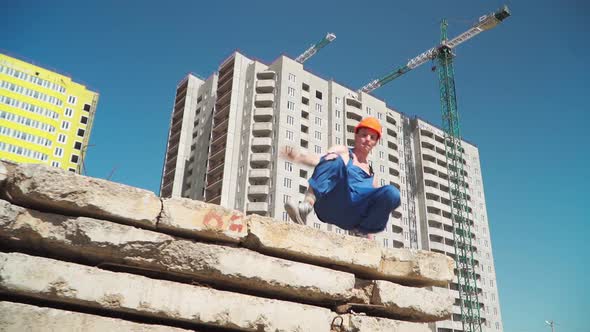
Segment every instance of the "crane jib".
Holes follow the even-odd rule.
[[[496,26],[511,15],[507,6],[504,6],[497,11],[480,17],[478,21],[471,28],[450,40],[443,38],[441,44],[426,51],[408,61],[405,66],[397,68],[383,77],[364,86],[358,90],[368,93],[400,76],[405,73],[425,63],[438,57],[440,47],[447,47],[452,49],[482,32],[490,29]],[[408,69],[399,74],[400,68],[404,68],[407,67]],[[377,80],[379,83],[375,84]]]

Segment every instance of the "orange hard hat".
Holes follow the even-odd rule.
[[[380,123],[376,118],[372,117],[367,117],[365,118],[364,118],[359,122],[355,128],[354,132],[357,133],[357,131],[361,128],[368,128],[373,130],[377,132],[379,137],[377,138],[379,139],[382,133],[382,127]]]

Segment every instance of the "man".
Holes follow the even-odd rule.
[[[400,196],[399,191],[396,187],[389,185],[378,187],[367,158],[370,152],[374,148],[381,136],[382,128],[378,120],[372,117],[366,117],[355,128],[355,141],[352,150],[340,145],[332,146],[324,156],[297,151],[292,148],[287,147],[282,150],[282,157],[291,161],[315,167],[304,200],[296,204],[290,201],[285,204],[285,209],[292,220],[297,223],[304,224],[309,213],[313,209],[320,220],[327,223],[334,224],[344,229],[352,231],[356,235],[367,237],[371,234],[383,231],[387,224],[389,214],[400,205]]]

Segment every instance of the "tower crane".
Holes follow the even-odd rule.
[[[321,40],[317,43],[309,47],[305,52],[298,56],[295,60],[296,61],[300,63],[303,63],[314,55],[321,49],[336,39],[336,35],[332,33],[327,33],[327,35]]]
[[[507,5],[496,11],[480,17],[478,21],[470,29],[450,40],[447,37],[447,21],[443,20],[441,24],[441,40],[440,44],[426,51],[379,79],[373,80],[358,91],[368,93],[387,83],[430,60],[436,59],[440,90],[440,96],[443,125],[445,136],[445,149],[452,220],[454,245],[458,290],[460,298],[461,316],[463,331],[468,332],[482,332],[475,262],[473,257],[474,249],[472,242],[471,226],[473,221],[469,219],[470,208],[467,203],[468,199],[466,187],[463,156],[464,150],[461,145],[459,118],[457,109],[452,50],[459,45],[479,34],[494,27],[511,15]]]

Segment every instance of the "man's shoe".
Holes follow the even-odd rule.
[[[289,201],[284,204],[285,209],[292,221],[298,224],[305,225],[307,216],[313,209],[312,205],[305,201],[304,202],[294,203]]]

